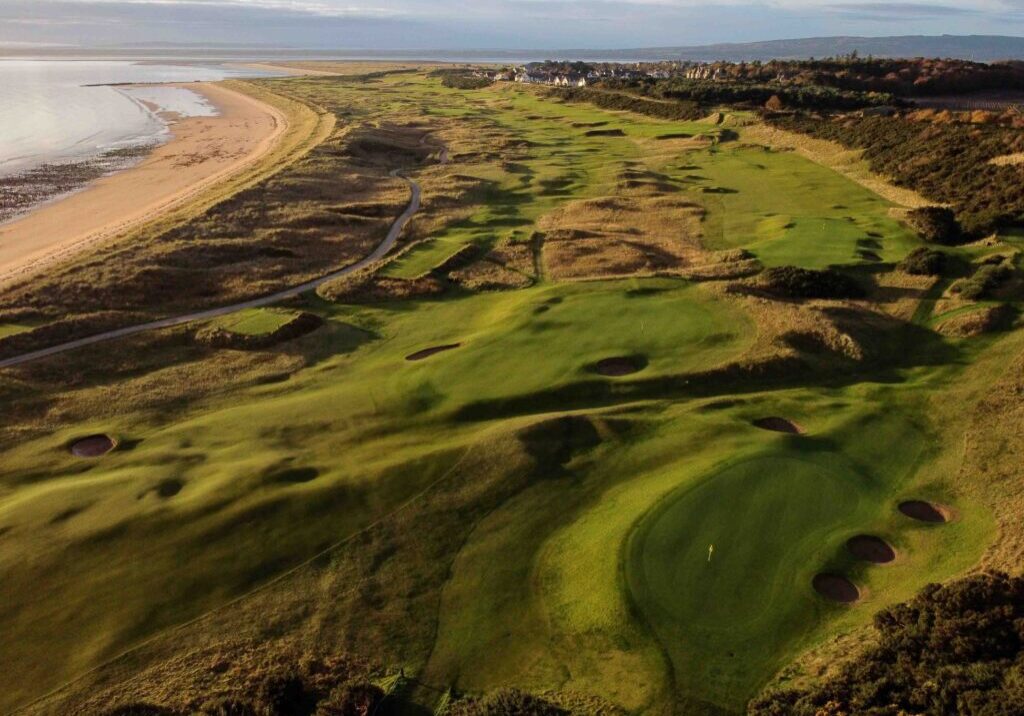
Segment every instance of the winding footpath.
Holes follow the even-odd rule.
[[[0,369],[15,366],[98,343],[151,331],[169,328],[193,322],[212,319],[246,309],[263,307],[277,303],[315,289],[327,282],[356,272],[371,265],[382,258],[393,248],[403,229],[420,208],[421,188],[417,182],[400,174],[396,168],[390,175],[404,180],[410,186],[411,196],[407,208],[392,224],[384,241],[378,245],[374,251],[356,263],[317,278],[265,296],[229,305],[162,319],[146,323],[100,333],[6,359],[0,360]],[[442,148],[439,161],[443,164],[448,162],[448,150]]]

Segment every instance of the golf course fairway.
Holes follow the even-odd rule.
[[[835,654],[864,639],[876,613],[979,565],[1003,565],[1015,545],[991,548],[1010,529],[985,448],[999,413],[984,401],[1017,394],[1000,383],[1024,348],[1020,330],[968,334],[936,331],[940,322],[1016,300],[967,301],[948,292],[953,279],[911,275],[900,263],[923,243],[902,219],[906,210],[823,164],[753,140],[754,112],[734,112],[728,122],[658,119],[506,82],[459,90],[439,68],[386,68],[368,74],[261,79],[256,84],[338,118],[337,129],[295,164],[174,231],[102,254],[14,297],[0,316],[0,353],[5,358],[49,336],[68,341],[92,326],[135,325],[276,293],[359,262],[378,247],[397,217],[414,207],[392,254],[278,304],[80,348],[0,371],[0,400],[12,407],[0,434],[0,662],[0,712],[77,713],[69,706],[164,701],[183,713],[258,683],[256,676],[300,655],[303,669],[342,662],[404,713],[450,713],[451,702],[515,689],[549,697],[573,714],[738,715],[764,690],[819,679]],[[964,265],[1017,254],[1012,242],[947,248]],[[199,245],[202,266],[185,265]]]

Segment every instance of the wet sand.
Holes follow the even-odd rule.
[[[215,184],[251,166],[272,149],[287,129],[287,119],[281,111],[242,93],[214,83],[181,85],[199,93],[220,110],[219,117],[186,117],[171,126],[172,139],[157,148],[137,166],[100,179],[81,191],[47,204],[9,223],[0,226],[0,284],[15,281],[54,263],[65,260],[90,247],[115,237],[191,200]]]

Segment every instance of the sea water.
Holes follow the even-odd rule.
[[[201,95],[183,88],[115,86],[131,83],[159,83],[219,80],[234,76],[254,76],[262,73],[212,65],[160,65],[124,61],[0,60],[0,177],[22,173],[44,164],[83,161],[123,147],[161,142],[168,136],[168,124],[160,113],[172,113],[180,117],[213,115],[217,112]]]

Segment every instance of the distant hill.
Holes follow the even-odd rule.
[[[779,40],[747,43],[731,43],[697,46],[647,48],[605,51],[601,53],[611,59],[655,60],[670,59],[697,61],[713,61],[717,60],[740,61],[818,58],[849,54],[855,50],[863,56],[887,57],[936,57],[965,59],[984,62],[1008,59],[1024,59],[1024,37],[973,35],[912,36],[868,37],[845,36]]]
[[[951,58],[988,62],[1007,59],[1024,60],[1024,37],[988,35],[909,36],[865,37],[845,36],[774,40],[746,43],[729,43],[695,46],[614,49],[586,48],[512,50],[496,48],[483,48],[470,50],[432,49],[367,49],[278,47],[263,45],[200,43],[134,43],[103,47],[58,47],[46,49],[45,54],[54,56],[151,57],[155,58],[190,57],[217,59],[334,59],[424,60],[458,62],[521,63],[543,60],[640,61],[677,60],[706,62],[821,58],[849,54],[855,50],[861,55],[883,58]],[[42,55],[42,48],[0,44],[0,56]]]

